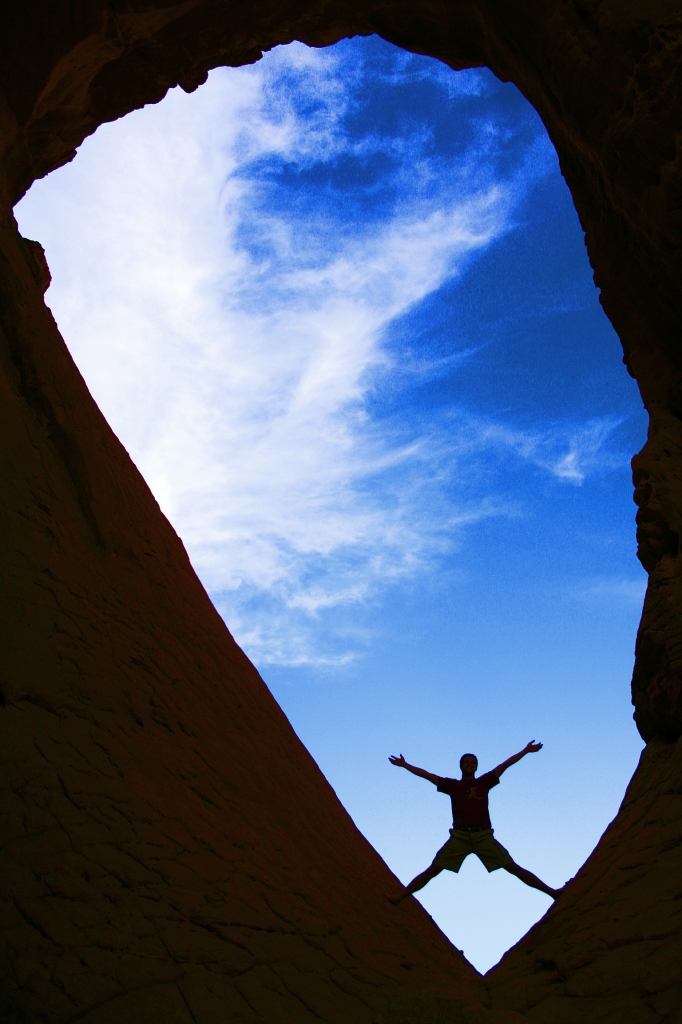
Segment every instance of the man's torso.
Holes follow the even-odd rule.
[[[453,816],[453,829],[491,828],[488,805],[488,795],[490,790],[500,782],[499,777],[491,771],[477,778],[460,780],[447,778],[440,778],[437,787],[438,791],[446,793],[451,797]]]

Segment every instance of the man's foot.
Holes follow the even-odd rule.
[[[563,894],[566,888],[566,884],[560,888],[552,890],[550,894],[555,901]]]
[[[401,905],[400,904],[405,897],[405,894],[400,894],[394,897],[387,896],[388,901],[395,906]]]

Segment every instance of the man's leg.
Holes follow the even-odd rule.
[[[544,892],[549,895],[554,899],[557,898],[561,890],[556,890],[551,888],[531,872],[512,862],[513,863],[503,865],[506,870],[517,877],[522,881],[529,886]]]
[[[408,896],[424,887],[430,880],[438,875],[444,869],[431,863],[427,869],[418,875],[404,888],[403,892],[396,897],[388,897],[389,901],[397,906]]]

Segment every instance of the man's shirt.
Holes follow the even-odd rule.
[[[453,817],[453,828],[457,829],[477,827],[488,829],[492,827],[489,814],[488,803],[488,795],[490,790],[500,782],[499,777],[493,772],[489,772],[479,777],[472,779],[455,779],[440,777],[437,784],[437,790],[448,794],[451,798]]]

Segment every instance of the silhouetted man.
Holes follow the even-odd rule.
[[[422,888],[444,869],[458,872],[465,858],[472,853],[476,854],[489,872],[502,868],[515,875],[528,885],[544,892],[556,899],[561,890],[552,889],[533,874],[515,863],[506,849],[494,838],[488,810],[488,796],[490,789],[499,784],[500,777],[505,770],[528,754],[538,752],[543,744],[530,741],[524,749],[481,777],[476,778],[478,761],[474,754],[466,753],[460,758],[461,780],[440,777],[407,763],[402,755],[389,757],[391,763],[427,780],[437,786],[438,791],[446,793],[452,798],[453,827],[450,831],[450,838],[438,852],[431,865],[410,882],[399,896],[388,899],[396,905],[408,896]]]

